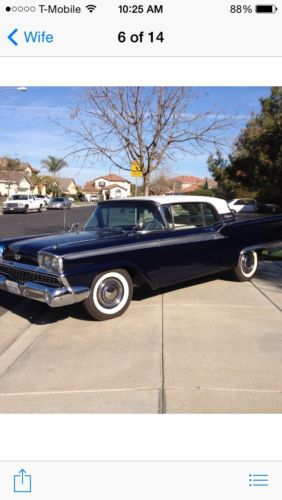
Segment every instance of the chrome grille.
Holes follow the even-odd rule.
[[[61,286],[59,279],[55,277],[50,275],[32,271],[29,271],[17,268],[13,268],[2,264],[0,264],[0,273],[1,273],[13,280],[20,283],[24,283],[29,281],[34,282],[45,284],[51,286],[57,287]]]

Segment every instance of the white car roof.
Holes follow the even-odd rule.
[[[152,201],[157,203],[163,205],[174,203],[200,202],[204,203],[208,203],[214,206],[219,214],[231,213],[227,201],[223,199],[213,197],[205,196],[178,195],[160,195],[158,196],[144,196],[125,198],[122,199],[122,202],[129,200],[134,201],[132,200]],[[109,200],[112,201],[120,201],[120,199],[116,200]]]

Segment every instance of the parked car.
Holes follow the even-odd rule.
[[[233,211],[237,213],[263,213],[261,214],[270,213],[280,213],[280,207],[275,204],[265,204],[258,201],[254,199],[240,198],[242,199],[235,199],[228,202],[229,208]]]
[[[41,200],[35,198],[35,196],[27,194],[15,194],[10,197],[7,201],[3,202],[3,214],[12,213],[27,213],[33,211],[41,212],[44,207],[44,202]]]
[[[54,308],[82,301],[90,316],[98,321],[120,316],[129,306],[135,284],[147,284],[154,290],[210,274],[231,270],[238,281],[249,281],[256,273],[261,252],[266,249],[282,248],[282,215],[277,215],[251,220],[238,221],[225,200],[201,196],[158,196],[122,199],[99,202],[90,218],[83,228],[72,232],[33,237],[14,238],[0,241],[0,289],[43,302]]]
[[[97,195],[92,194],[91,196],[90,194],[89,201],[92,202],[97,202],[99,201],[99,197],[98,193]]]
[[[52,198],[47,208],[48,210],[51,209],[70,209],[72,204],[72,203],[68,198],[64,197],[56,197]]]
[[[39,194],[38,194],[34,196],[36,197],[35,198],[40,201],[40,200],[44,202],[45,209],[48,206],[51,200],[52,199],[47,196]]]

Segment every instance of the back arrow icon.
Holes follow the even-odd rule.
[[[14,38],[13,39],[14,35],[18,32],[18,29],[14,29],[8,36],[7,38],[8,38],[10,42],[12,42],[16,47],[18,44]]]

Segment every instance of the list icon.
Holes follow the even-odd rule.
[[[269,485],[269,475],[267,474],[249,474],[249,486],[252,487],[268,487]]]

